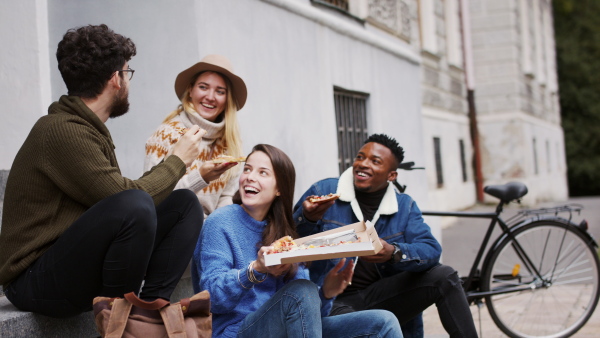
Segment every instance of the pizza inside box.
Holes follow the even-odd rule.
[[[265,254],[265,262],[266,266],[337,258],[363,256],[373,255],[379,252],[383,248],[373,224],[368,221],[366,222],[359,222],[309,236],[296,239],[294,241],[299,248],[294,250],[280,253]]]

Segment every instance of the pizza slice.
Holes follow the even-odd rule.
[[[246,161],[246,157],[234,157],[226,155],[222,155],[222,156],[216,158],[212,160],[213,163],[218,164],[227,163],[240,162],[244,162]]]
[[[338,199],[340,196],[340,194],[335,193],[331,193],[327,195],[316,196],[310,197],[309,200],[312,203],[323,203],[334,200]]]
[[[285,236],[275,241],[272,245],[273,249],[268,253],[280,253],[290,251],[297,249],[297,245],[294,241],[291,236]]]

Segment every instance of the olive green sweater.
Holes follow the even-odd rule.
[[[0,241],[0,284],[7,285],[46,251],[76,219],[97,202],[116,193],[130,189],[139,189],[150,193],[156,205],[169,195],[186,170],[185,164],[177,156],[171,156],[147,172],[137,180],[131,180],[122,176],[116,158],[112,139],[106,125],[76,96],[63,96],[49,107],[49,114],[40,118],[34,126],[16,156],[10,171],[6,187]]]

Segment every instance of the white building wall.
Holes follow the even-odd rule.
[[[524,200],[530,204],[540,201],[565,200],[568,196],[565,164],[563,132],[560,123],[560,112],[556,94],[557,90],[553,31],[551,25],[552,8],[550,0],[525,0],[515,1],[471,0],[471,22],[473,30],[473,45],[476,86],[475,92],[479,131],[481,139],[482,168],[485,185],[505,183],[509,181],[520,181],[528,185],[529,193]]]
[[[356,23],[313,6],[306,0],[227,0],[129,1],[107,0],[103,1],[49,0],[48,4],[47,27],[47,49],[39,50],[39,41],[46,45],[34,25],[21,25],[9,36],[3,33],[0,38],[3,68],[10,64],[12,68],[0,72],[0,93],[11,109],[3,111],[3,121],[9,114],[20,117],[2,125],[1,143],[11,145],[2,149],[0,169],[9,169],[13,158],[35,120],[46,113],[47,106],[66,92],[55,59],[56,46],[67,29],[88,24],[105,23],[117,32],[131,38],[136,44],[138,53],[129,64],[136,72],[130,87],[130,113],[107,123],[116,145],[117,156],[124,175],[135,179],[142,174],[145,142],[165,116],[177,106],[178,102],[173,90],[174,76],[207,54],[216,53],[226,55],[232,62],[236,71],[246,82],[249,94],[247,104],[239,114],[245,153],[256,143],[270,143],[286,151],[296,165],[297,177],[296,193],[297,197],[316,180],[337,175],[337,144],[333,97],[333,86],[369,93],[368,106],[369,133],[386,133],[396,138],[406,149],[407,157],[420,163],[424,162],[420,92],[420,58],[402,43],[373,34]],[[44,26],[44,20],[31,20],[31,15],[46,7],[43,1],[26,0],[22,2],[3,2],[1,23],[3,30],[24,21]],[[416,173],[411,180],[411,195],[422,205],[427,206],[427,181],[424,173]],[[30,65],[50,64],[50,76]]]
[[[46,5],[46,1],[41,0],[15,1],[3,1],[0,7],[0,60],[0,100],[3,106],[1,111],[0,124],[0,170],[7,169],[11,166],[16,153],[24,141],[33,125],[38,118],[46,113],[50,100],[50,94],[48,37]]]

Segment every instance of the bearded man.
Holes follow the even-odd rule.
[[[50,105],[47,115],[37,121],[14,159],[6,186],[0,242],[0,280],[7,298],[19,309],[56,317],[69,317],[91,309],[93,298],[97,296],[118,297],[133,291],[146,301],[169,298],[192,256],[203,219],[203,212],[194,193],[187,190],[172,190],[199,153],[199,145],[203,132],[195,125],[180,139],[164,161],[154,167],[135,181],[122,176],[118,165],[110,132],[105,124],[107,120],[125,114],[129,109],[128,90],[134,71],[129,67],[129,61],[136,53],[135,45],[130,39],[115,33],[105,25],[90,25],[67,31],[57,48],[58,67],[69,93]]]

